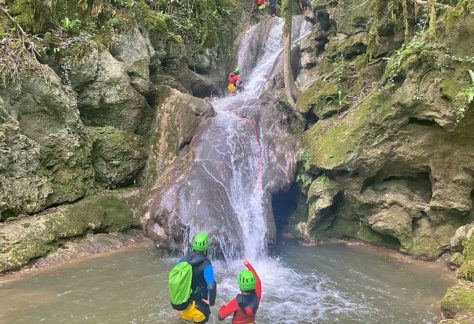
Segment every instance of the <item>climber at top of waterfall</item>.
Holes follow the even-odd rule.
[[[300,9],[302,14],[305,12],[309,5],[309,1],[307,0],[298,0],[298,5]]]
[[[267,2],[270,9],[270,13],[272,17],[275,17],[276,15],[276,0],[256,0],[260,10],[262,10],[266,8],[265,3]]]
[[[218,314],[218,319],[223,320],[230,315],[234,314],[232,321],[233,324],[247,324],[254,323],[261,298],[262,290],[261,281],[256,271],[250,263],[246,260],[244,260],[244,264],[248,269],[240,272],[238,276],[238,284],[242,294],[239,294],[228,303],[220,307]]]
[[[228,79],[229,84],[228,87],[228,91],[232,94],[233,94],[237,91],[239,91],[243,89],[242,85],[242,81],[240,78],[240,74],[241,70],[240,67],[236,67],[234,71],[229,74]]]
[[[268,0],[269,7],[270,9],[270,13],[272,17],[275,17],[276,15],[276,0]]]
[[[193,251],[177,262],[179,263],[185,261],[191,264],[192,268],[192,277],[191,286],[192,292],[189,305],[185,310],[179,312],[182,319],[196,323],[207,323],[210,315],[210,306],[215,305],[216,293],[217,289],[213,271],[212,265],[207,256],[207,251],[209,244],[208,233],[199,233],[194,236],[192,243]]]

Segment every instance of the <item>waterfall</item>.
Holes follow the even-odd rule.
[[[283,19],[275,17],[268,17],[249,29],[241,38],[236,59],[237,64],[242,70],[241,74],[244,90],[234,96],[214,99],[212,103],[217,116],[201,124],[189,147],[187,154],[175,163],[162,184],[152,192],[147,204],[146,218],[142,221],[148,235],[152,237],[160,244],[174,247],[182,242],[184,249],[194,234],[200,231],[207,231],[215,243],[212,247],[223,253],[227,261],[242,257],[256,258],[267,254],[267,245],[276,237],[276,228],[271,205],[272,194],[289,186],[293,180],[296,169],[296,158],[298,147],[298,139],[291,131],[286,113],[279,109],[271,90],[283,86],[277,81],[282,79]],[[293,26],[295,38],[300,37],[309,32],[311,25],[301,17],[295,17]]]
[[[239,222],[242,232],[241,238],[243,243],[244,255],[250,258],[255,258],[266,255],[267,242],[266,238],[269,227],[274,226],[265,215],[266,210],[264,206],[268,201],[265,185],[262,178],[267,166],[265,156],[269,153],[262,138],[266,129],[259,127],[258,122],[261,117],[257,110],[261,108],[259,100],[271,75],[281,71],[282,67],[278,60],[283,51],[283,18],[270,18],[257,25],[253,26],[242,38],[238,47],[237,64],[242,70],[241,76],[243,81],[244,90],[234,96],[217,99],[213,103],[217,116],[218,122],[225,129],[232,173],[230,178],[229,185],[226,189],[233,210]],[[298,16],[294,24],[296,38],[302,37],[310,31],[311,25]]]

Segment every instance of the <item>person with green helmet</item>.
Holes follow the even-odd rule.
[[[228,91],[232,94],[242,89],[242,82],[240,78],[240,75],[241,71],[240,67],[236,67],[234,71],[229,74],[228,80],[229,84],[228,87]]]
[[[207,257],[207,251],[209,244],[208,233],[201,232],[196,234],[193,239],[192,244],[193,251],[188,254],[182,259],[178,263],[186,261],[192,265],[192,277],[191,286],[192,292],[188,307],[184,310],[179,312],[179,314],[182,319],[196,323],[207,323],[210,315],[210,306],[215,305],[217,287],[211,263]]]
[[[232,324],[246,324],[255,323],[256,313],[258,309],[262,293],[262,286],[260,278],[251,264],[246,260],[243,261],[248,270],[241,271],[238,276],[238,284],[241,291],[242,292],[225,305],[221,306],[218,312],[218,319],[223,320],[230,315],[233,314]]]

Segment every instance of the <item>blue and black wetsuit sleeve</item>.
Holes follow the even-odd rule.
[[[216,296],[217,285],[214,276],[213,269],[211,264],[208,264],[204,269],[204,278],[207,284],[208,289],[208,293],[209,303],[211,307],[215,304]]]

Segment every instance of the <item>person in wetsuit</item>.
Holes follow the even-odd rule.
[[[232,94],[233,94],[237,91],[242,90],[242,82],[240,78],[240,74],[241,70],[240,67],[236,67],[234,71],[229,74],[228,79],[229,84],[228,87],[228,91]]]
[[[191,285],[192,293],[188,307],[185,310],[178,312],[182,319],[196,323],[207,323],[210,315],[210,306],[215,305],[216,293],[217,289],[213,271],[212,265],[207,256],[207,250],[209,245],[208,234],[206,233],[199,233],[194,236],[192,244],[193,251],[178,262],[188,261],[192,267],[192,280]]]
[[[218,314],[218,319],[223,320],[230,315],[233,314],[232,324],[248,324],[255,323],[256,313],[258,309],[261,298],[262,290],[261,282],[259,277],[252,265],[246,260],[244,260],[244,265],[249,269],[240,272],[238,278],[238,284],[242,294],[239,294],[228,303],[220,307]]]

